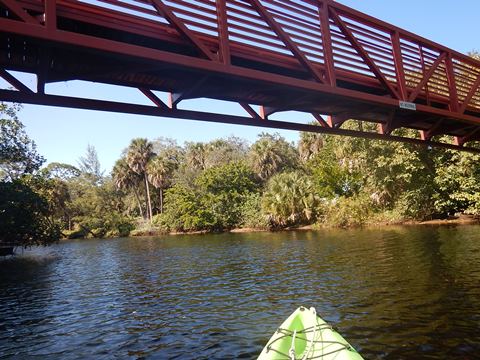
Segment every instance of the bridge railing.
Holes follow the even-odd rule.
[[[41,95],[46,81],[80,79],[138,87],[154,103],[167,110],[150,90],[181,92],[172,96],[170,111],[183,99],[203,96],[239,102],[253,118],[267,118],[269,113],[288,110],[311,112],[324,127],[339,127],[346,119],[353,118],[379,123],[381,135],[388,135],[398,127],[408,127],[425,132],[421,136],[428,140],[441,133],[458,138],[458,144],[480,139],[480,62],[472,58],[331,0],[0,0],[0,33],[15,34],[18,38],[5,37],[7,44],[1,48],[6,68],[0,70],[0,75],[20,90],[29,91],[4,69],[25,69],[38,75]],[[101,69],[109,64],[104,62],[95,69],[95,61],[105,59],[109,56],[126,58],[141,67],[144,61],[162,61],[169,66],[179,65],[174,74],[149,72],[144,84],[141,75],[125,70],[122,74],[104,74]],[[59,49],[65,46],[84,48],[86,54],[102,54],[95,60],[75,62],[63,54],[55,54],[58,59],[40,59],[49,55],[35,48],[41,41],[56,43]],[[259,115],[254,114],[246,102],[271,108]],[[221,82],[229,76],[237,82],[237,87],[225,88]],[[338,118],[327,123],[319,118],[319,113]],[[181,78],[183,70],[192,72],[192,78]],[[286,107],[284,99],[292,96],[297,97]],[[45,70],[45,64],[56,64],[64,63]],[[44,98],[36,97],[35,102],[45,102]],[[15,94],[5,93],[5,97],[14,98]],[[12,42],[17,40],[15,54]],[[410,109],[417,113],[404,113]]]
[[[167,10],[202,41],[212,54],[221,52],[222,38],[220,6],[224,6],[229,55],[241,59],[247,59],[294,70],[302,70],[306,66],[297,60],[302,57],[325,78],[329,77],[348,83],[350,87],[355,88],[355,84],[385,90],[394,97],[407,101],[415,102],[419,99],[428,104],[443,104],[450,107],[452,111],[480,111],[480,92],[479,88],[480,64],[471,58],[332,1],[293,0],[163,0],[130,0],[126,1],[104,0],[57,0],[57,15],[124,31],[172,41],[185,42],[184,36],[166,15]],[[24,6],[40,12],[44,5],[42,0],[23,0]],[[326,54],[331,57],[332,70],[329,75],[325,59]],[[272,22],[278,26],[278,31],[272,28]],[[321,22],[329,21],[327,26]]]

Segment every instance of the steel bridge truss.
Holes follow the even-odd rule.
[[[15,89],[0,89],[0,100],[18,102],[227,123],[399,141],[478,152],[475,146],[465,147],[466,143],[480,140],[480,62],[428,40],[330,0],[0,0],[0,76]],[[80,80],[138,88],[151,102],[151,106],[46,94],[45,89],[47,83]],[[182,100],[196,98],[209,98],[239,103],[249,116],[239,116],[177,109]],[[309,113],[319,125],[309,125],[268,119],[272,114],[291,110]],[[349,118],[376,124],[376,131],[358,131],[341,128]],[[13,75],[15,71],[36,74],[37,86],[34,92]],[[418,136],[413,138],[394,135],[398,128],[413,128]],[[169,92],[169,102],[162,101],[154,91]],[[439,142],[439,135],[449,135],[453,142]]]

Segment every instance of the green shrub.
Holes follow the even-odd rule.
[[[239,225],[241,227],[247,228],[262,229],[268,229],[269,225],[268,218],[262,212],[261,202],[262,198],[260,194],[256,193],[251,193],[245,197],[244,201],[240,208],[240,217],[241,219]]]
[[[326,207],[325,214],[323,218],[323,223],[328,226],[345,228],[348,227],[356,227],[365,225],[372,213],[372,206],[371,201],[368,196],[362,195],[351,197],[341,197],[333,201],[328,205]]]

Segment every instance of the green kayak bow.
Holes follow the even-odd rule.
[[[322,319],[318,316],[314,308],[308,309],[304,307],[300,307],[280,326],[267,344],[258,358],[258,360],[306,360],[310,359],[331,360],[363,360],[361,356],[356,351],[344,338]]]

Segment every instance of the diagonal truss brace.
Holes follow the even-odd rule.
[[[454,140],[454,144],[458,146],[463,147],[465,143],[469,142],[469,141],[473,140],[474,136],[478,134],[480,131],[480,126],[478,126],[468,134],[462,137],[455,137]]]
[[[168,105],[170,109],[176,108],[176,107],[181,101],[186,99],[205,83],[209,77],[210,76],[206,75],[197,80],[196,83],[187,90],[182,92],[176,93],[170,93],[169,96],[169,101]]]
[[[140,91],[150,100],[158,107],[164,110],[168,110],[169,108],[161,99],[150,90],[145,88],[139,88]]]
[[[386,123],[379,123],[378,126],[378,130],[380,134],[389,135],[396,129],[401,127],[401,126],[400,122],[396,120],[395,116],[396,114],[396,110],[391,110],[388,116]]]
[[[439,119],[435,124],[431,126],[431,128],[425,131],[421,130],[420,133],[421,139],[424,140],[430,141],[434,136],[441,134],[441,132],[439,130],[444,122],[444,119]]]
[[[476,93],[480,85],[480,75],[479,75],[474,83],[471,88],[459,110],[460,113],[465,113],[466,109],[468,106],[473,97]]]
[[[329,128],[339,129],[346,121],[352,118],[350,114],[344,114],[330,115],[328,116],[326,121],[328,125]]]
[[[249,104],[241,102],[242,103],[239,103],[245,111],[249,114],[251,118],[258,120],[264,120]]]
[[[351,31],[345,24],[340,17],[337,12],[333,8],[329,7],[329,13],[331,14],[332,18],[340,30],[362,58],[366,64],[374,74],[376,77],[394,98],[398,99],[400,98],[397,92],[391,84],[386,78],[381,71],[377,66]]]
[[[432,65],[429,70],[424,76],[423,78],[412,93],[410,95],[409,100],[410,102],[414,102],[416,98],[417,98],[421,91],[426,85],[437,69],[441,63],[446,57],[446,53],[443,53],[439,55],[439,56],[436,60]]]
[[[38,25],[39,23],[37,20],[23,9],[16,0],[0,0],[1,4],[2,3],[16,15],[23,21],[30,24],[34,24]]]
[[[25,85],[19,80],[4,69],[0,69],[0,77],[2,78],[19,91],[31,94],[33,94],[33,91]]]
[[[252,5],[258,12],[265,21],[277,35],[285,44],[288,48],[302,65],[306,67],[311,74],[317,81],[321,83],[325,83],[324,77],[321,74],[311,63],[290,37],[281,27],[274,18],[261,3],[257,0],[249,0]]]
[[[312,114],[316,121],[317,120],[321,127],[330,127],[330,125],[328,123],[320,114],[312,113]]]
[[[213,61],[218,60],[214,54],[203,44],[199,41],[194,33],[186,27],[186,25],[164,4],[162,0],[151,0],[152,4],[160,15],[164,16],[170,24],[174,26],[177,30],[182,35],[186,38],[197,47],[200,52],[209,59]]]

